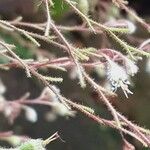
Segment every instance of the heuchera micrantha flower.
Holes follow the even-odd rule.
[[[119,88],[121,88],[123,91],[126,97],[128,98],[128,94],[133,94],[129,89],[128,87],[130,84],[128,75],[126,71],[123,67],[116,63],[110,60],[109,60],[107,64],[107,77],[111,84],[112,88],[112,89],[114,92]]]

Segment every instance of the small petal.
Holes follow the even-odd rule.
[[[126,21],[130,34],[134,33],[136,30],[136,26],[130,21],[126,20]]]
[[[127,76],[126,72],[124,68],[120,66],[116,63],[112,61],[111,60],[108,64],[107,69],[107,75],[109,80],[113,82],[113,81],[119,83],[117,82],[121,80],[124,81],[128,80],[128,74]]]
[[[52,110],[51,111],[47,113],[45,117],[47,121],[55,121],[56,120],[58,116],[65,117],[74,117],[76,113],[76,112],[69,109],[63,104],[58,101],[59,102],[54,102],[51,104]]]
[[[45,97],[49,99],[51,101],[58,101],[58,99],[55,93],[48,87],[44,88],[44,89],[41,95],[42,98]],[[52,88],[56,91],[54,92],[60,93],[60,92],[59,88],[53,85]]]
[[[125,64],[126,70],[129,75],[133,76],[137,73],[139,68],[137,68],[139,67],[135,64],[136,63],[131,60],[127,58],[126,57]]]
[[[23,106],[23,108],[25,111],[25,116],[27,120],[34,123],[35,122],[38,120],[37,112],[35,111],[36,110],[28,106]]]
[[[69,109],[63,104],[59,102],[55,102],[54,104],[53,102],[52,109],[53,113],[54,113],[60,116],[69,116],[73,117],[75,115],[74,111],[72,111]]]
[[[53,122],[57,119],[57,115],[54,113],[52,112],[54,111],[50,111],[46,113],[45,116],[46,121]]]

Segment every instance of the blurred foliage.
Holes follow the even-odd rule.
[[[33,53],[32,52],[27,46],[23,46],[20,41],[17,40],[17,38],[15,38],[12,36],[10,35],[12,34],[8,34],[6,33],[0,32],[0,38],[2,39],[7,43],[12,44],[16,46],[15,50],[14,50],[16,54],[22,58],[27,59],[32,58],[33,57]],[[18,36],[20,35],[15,35]],[[19,38],[21,37],[17,37]],[[18,39],[20,40],[22,39]]]
[[[56,19],[60,19],[64,14],[66,12],[70,9],[69,8],[62,0],[54,0],[54,6],[51,10],[52,12],[52,16]]]

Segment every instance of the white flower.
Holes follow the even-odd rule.
[[[128,27],[129,31],[130,34],[134,33],[136,30],[136,26],[130,21],[127,20],[125,21]]]
[[[74,116],[73,112],[75,111],[72,111],[68,108],[66,108],[68,107],[63,104],[59,102],[54,102],[52,106],[52,111],[57,114],[61,116]]]
[[[75,114],[75,111],[73,111],[63,103],[61,102],[60,101],[57,96],[52,90],[47,87],[43,90],[43,91],[41,95],[41,98],[45,97],[45,98],[49,100],[51,108],[51,111],[48,112],[45,117],[46,117],[46,120],[51,121],[52,121],[56,120],[58,116],[67,117],[71,116],[72,118]],[[56,93],[60,94],[60,90],[55,86],[52,86],[52,87],[55,91]]]
[[[22,149],[26,150],[24,149],[33,150],[47,150],[44,148],[43,141],[42,139],[31,139],[27,141],[21,144],[22,145],[18,147],[18,150],[24,150]]]
[[[45,97],[51,101],[58,101],[58,99],[55,93],[48,87],[44,88],[44,89],[40,97],[42,98]],[[53,85],[52,87],[55,91],[55,92],[59,94],[60,93],[60,89],[57,87]]]
[[[127,93],[128,94],[129,93],[130,94],[134,94],[128,89],[128,85],[130,85],[130,82],[129,82],[127,73],[126,73],[125,69],[116,63],[110,60],[109,61],[107,65],[107,76],[110,82],[111,82],[112,90],[115,91],[119,88],[121,88],[123,91],[126,97],[128,97]]]
[[[28,106],[22,106],[22,107],[25,111],[25,116],[27,120],[34,123],[35,122],[38,120],[37,112],[35,111],[36,110]]]
[[[119,65],[116,63],[110,60],[109,61],[107,65],[107,69],[108,73],[107,71],[108,78],[110,81],[114,81],[118,82],[120,80],[124,81],[128,79],[128,77],[125,70]]]
[[[54,102],[51,104],[52,110],[46,114],[46,118],[48,121],[52,121],[56,120],[58,116],[65,117],[74,117],[76,112],[71,110],[66,106],[62,103],[58,101],[57,101],[55,102]]]
[[[138,68],[136,64],[134,64],[136,63],[131,60],[127,58],[126,57],[125,64],[126,70],[129,75],[133,76],[138,72]]]

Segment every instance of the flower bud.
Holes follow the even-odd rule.
[[[33,123],[37,121],[38,117],[37,116],[37,112],[32,108],[28,106],[23,106],[23,108],[25,111],[25,116],[28,121],[33,122]]]
[[[0,146],[0,150],[46,150],[44,144],[43,145],[43,140],[39,139],[31,139],[21,144],[19,147],[15,148],[1,148]]]
[[[126,57],[125,64],[126,70],[129,75],[134,76],[136,74],[137,74],[139,68],[138,67],[135,63],[135,62],[127,58]]]
[[[121,88],[123,91],[126,97],[128,98],[128,95],[126,94],[134,94],[128,89],[128,85],[130,85],[130,83],[128,79],[128,76],[124,68],[118,64],[110,60],[109,61],[107,65],[107,77],[110,82],[112,86],[112,90],[115,92],[118,88]]]
[[[18,149],[19,150],[46,150],[43,145],[43,140],[39,139],[32,139],[22,144]]]

